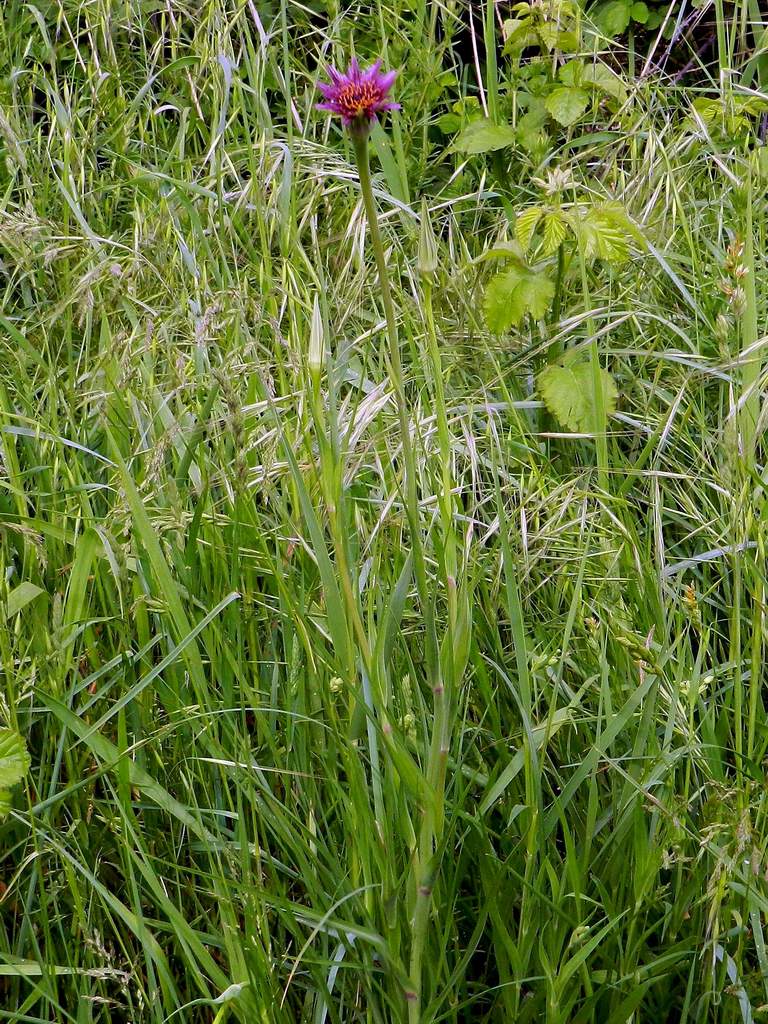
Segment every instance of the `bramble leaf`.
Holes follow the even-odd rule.
[[[553,90],[547,98],[546,103],[547,110],[556,121],[566,127],[574,124],[584,114],[589,102],[589,95],[584,89],[567,86],[562,86]]]
[[[566,237],[567,231],[566,223],[559,211],[554,211],[547,214],[544,220],[543,241],[543,246],[541,251],[543,256],[548,256],[555,252]]]
[[[543,129],[546,119],[546,110],[543,104],[540,108],[530,109],[519,119],[517,129],[517,139],[520,145],[526,152],[531,153],[546,145],[547,136]]]
[[[487,286],[484,301],[485,318],[490,330],[496,334],[502,334],[510,328],[519,325],[527,312],[535,319],[542,319],[548,310],[554,294],[554,284],[542,273],[534,271],[526,267],[515,267],[494,277]]]
[[[542,207],[531,207],[522,211],[517,217],[515,225],[515,236],[524,252],[529,248],[537,225],[545,211]]]
[[[592,431],[594,420],[593,397],[593,373],[591,363],[586,361],[551,364],[543,369],[538,376],[537,382],[540,395],[550,413],[564,426],[576,432],[583,433]],[[603,403],[606,414],[610,414],[615,410],[617,394],[615,382],[609,372],[600,368],[600,381],[603,393]]]
[[[608,202],[585,211],[577,209],[570,211],[570,217],[575,233],[581,238],[585,260],[601,259],[612,265],[620,264],[628,259],[630,252],[630,239],[639,237],[639,232],[620,203]]]

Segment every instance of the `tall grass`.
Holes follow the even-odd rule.
[[[536,161],[517,150],[486,158],[461,157],[435,124],[461,97],[481,97],[494,117],[508,94],[508,62],[483,57],[497,11],[474,9],[474,50],[462,9],[430,3],[341,9],[212,1],[195,4],[7,0],[0,14],[0,341],[3,722],[25,736],[34,766],[0,831],[0,1020],[66,1022],[464,1022],[743,1022],[760,1019],[768,1002],[766,814],[764,354],[767,167],[752,113],[734,132],[724,122],[744,89],[767,99],[758,5],[724,5],[720,21],[722,76],[691,91],[659,71],[628,82],[630,95],[610,133],[574,129]],[[513,237],[515,212],[541,200],[547,171],[558,166],[584,201],[620,200],[645,239],[625,264],[570,267],[554,320],[492,336],[480,310],[492,250]],[[404,373],[400,396],[388,363],[385,319],[351,147],[313,108],[318,63],[346,58],[352,38],[360,53],[401,67],[399,120],[373,134],[373,183]],[[550,355],[581,346],[614,375],[621,400],[596,441],[564,431],[541,406],[533,376]],[[741,293],[726,298],[728,248],[740,240]],[[723,98],[719,120],[691,114],[690,98]],[[742,82],[724,70],[738,66],[746,38],[757,59]],[[437,249],[436,270],[420,273],[419,238]]]

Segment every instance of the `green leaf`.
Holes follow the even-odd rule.
[[[6,608],[6,618],[10,619],[20,611],[28,604],[44,592],[42,589],[29,581],[24,581],[11,591],[8,596]]]
[[[24,739],[12,729],[0,728],[0,818],[4,817],[10,809],[10,789],[23,779],[30,767],[30,760]]]
[[[454,144],[454,150],[468,154],[475,155],[495,151],[515,145],[516,139],[516,133],[510,125],[499,125],[487,119],[481,119],[472,122],[463,129]]]
[[[548,256],[555,252],[566,237],[567,231],[567,226],[565,221],[559,211],[554,211],[547,214],[544,220],[543,242],[542,255]]]
[[[574,59],[569,61],[561,67],[558,76],[559,80],[565,85],[575,87],[580,87],[584,68],[584,62],[580,59]]]
[[[593,370],[590,362],[582,361],[565,364],[552,364],[542,370],[537,379],[539,392],[548,410],[562,425],[580,433],[592,431],[593,422]],[[612,377],[606,370],[600,369],[600,378],[603,394],[603,404],[607,415],[615,410],[617,390]]]
[[[443,134],[448,135],[457,132],[461,128],[462,120],[460,116],[454,113],[446,113],[437,119],[437,125],[439,129]]]
[[[484,302],[485,317],[489,328],[494,334],[502,334],[510,328],[519,325],[528,312],[534,319],[542,319],[549,308],[554,292],[554,285],[544,274],[536,272],[524,267],[515,267],[494,277],[487,286]]]
[[[562,125],[567,127],[575,123],[583,114],[589,104],[589,95],[584,89],[567,86],[562,86],[553,90],[546,100],[546,107],[551,116]]]
[[[515,236],[524,253],[529,249],[537,224],[545,212],[542,207],[531,207],[521,212],[516,219],[515,228]]]
[[[508,19],[503,23],[502,32],[504,43],[504,52],[510,54],[517,54],[530,46],[535,46],[538,42],[538,38],[530,17],[518,19]]]
[[[561,31],[557,23],[548,21],[540,23],[537,27],[537,32],[543,48],[550,52],[556,48],[560,42]]]
[[[606,36],[613,38],[622,35],[627,29],[630,23],[632,3],[628,0],[609,0],[609,2],[600,5],[595,13],[594,19],[597,26]]]
[[[585,68],[582,75],[583,84],[600,90],[612,96],[622,103],[626,100],[627,94],[626,86],[620,77],[603,64],[594,64]]]
[[[640,1],[633,3],[631,10],[631,16],[634,21],[640,24],[644,25],[647,23],[650,13],[650,11],[646,3]]]
[[[629,217],[621,204],[609,202],[589,209],[585,212],[577,208],[569,212],[570,219],[583,247],[584,257],[588,260],[601,259],[612,265],[620,264],[628,259],[630,252],[630,239],[640,237],[640,233]]]
[[[546,110],[543,104],[541,109],[536,108],[528,111],[519,119],[517,129],[517,141],[521,147],[530,153],[546,145],[547,136],[543,129],[546,119]]]

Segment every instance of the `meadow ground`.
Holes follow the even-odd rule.
[[[414,0],[348,6],[244,0],[5,0],[0,11],[0,660],[0,1020],[65,1024],[519,1022],[631,1024],[760,1022],[768,1012],[766,717],[765,382],[768,21],[758,0],[646,3],[543,0],[530,7]],[[316,106],[327,62],[345,68],[352,54],[400,71],[393,93],[399,105],[371,134],[372,217],[348,132]],[[389,286],[376,272],[377,224]]]

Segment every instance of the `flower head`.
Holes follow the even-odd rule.
[[[346,73],[342,73],[331,67],[327,68],[330,84],[319,82],[318,87],[325,101],[317,105],[318,109],[332,112],[341,116],[344,126],[365,134],[381,112],[400,109],[400,105],[390,101],[389,94],[397,74],[396,70],[380,74],[381,61],[377,61],[365,71],[361,70],[357,61],[353,58]]]

